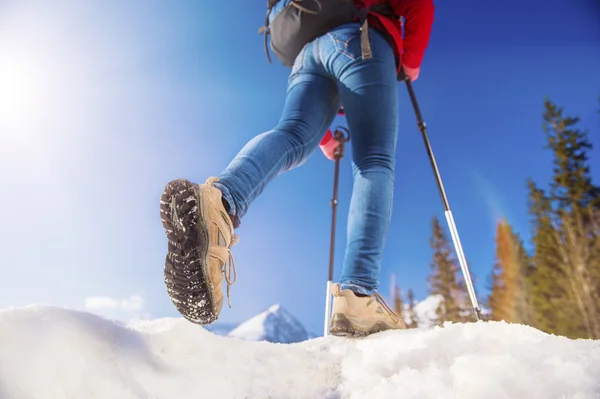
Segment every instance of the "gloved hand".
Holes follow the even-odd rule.
[[[420,72],[420,68],[412,68],[408,67],[404,64],[399,75],[398,79],[402,81],[407,80],[409,77],[411,82],[415,81],[418,77]]]
[[[334,154],[337,147],[338,147],[339,143],[334,137],[331,130],[329,128],[321,141],[319,145],[324,155],[330,160],[335,160]]]

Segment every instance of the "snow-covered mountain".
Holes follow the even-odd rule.
[[[600,399],[600,340],[573,340],[547,334],[526,326],[495,322],[452,324],[434,328],[384,332],[360,339],[334,337],[318,338],[296,344],[278,344],[248,341],[219,336],[181,318],[150,320],[126,326],[89,313],[48,306],[31,306],[23,308],[0,310],[0,399],[65,399],[69,398],[156,399],[188,398],[193,399],[279,398],[292,399],[449,399],[454,398],[485,399]]]
[[[315,337],[315,335],[307,331],[301,322],[298,320],[279,304],[275,304],[259,314],[240,324],[226,323],[217,323],[203,327],[214,334],[251,341],[265,341],[275,343],[295,343],[304,341]]]

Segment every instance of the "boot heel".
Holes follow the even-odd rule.
[[[331,319],[330,332],[333,336],[352,337],[360,337],[365,336],[368,334],[358,330],[353,327],[351,322],[343,314],[339,313],[333,315]]]

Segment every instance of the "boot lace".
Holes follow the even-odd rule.
[[[375,292],[373,296],[379,304],[395,318],[396,318],[400,320],[401,316],[399,315],[389,306],[381,295]]]
[[[237,279],[237,272],[235,264],[235,260],[231,252],[231,247],[239,242],[239,236],[236,234],[232,234],[231,241],[228,247],[228,254],[229,258],[227,262],[223,266],[222,270],[227,284],[227,294],[228,304],[231,309],[230,287],[236,283]],[[210,185],[214,185],[214,183],[219,182],[219,177],[210,177],[206,180],[205,184]],[[233,271],[233,280],[231,280],[231,275]]]
[[[227,294],[228,304],[231,309],[230,288],[237,280],[237,274],[234,257],[231,252],[231,247],[236,244],[239,240],[238,235],[234,234],[232,238],[231,242],[229,246],[229,259],[223,270],[225,279],[227,284]],[[233,280],[231,280],[231,274],[233,271]]]

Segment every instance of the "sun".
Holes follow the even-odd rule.
[[[25,60],[5,53],[0,59],[0,137],[16,134],[24,128],[30,125],[38,108],[37,100],[38,92],[38,80],[33,65]]]

